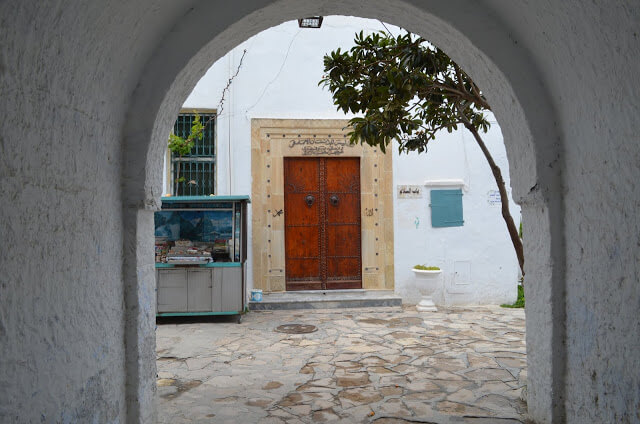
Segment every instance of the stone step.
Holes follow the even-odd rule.
[[[304,291],[264,293],[262,301],[258,302],[250,301],[248,306],[251,311],[268,310],[314,309],[354,308],[359,307],[398,307],[402,305],[402,299],[391,290],[377,290],[352,289],[348,290]]]

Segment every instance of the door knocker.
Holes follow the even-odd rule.
[[[311,207],[313,204],[315,200],[314,196],[310,195],[307,195],[304,199],[308,207]]]

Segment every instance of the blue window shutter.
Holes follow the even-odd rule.
[[[463,226],[462,189],[454,190],[431,190],[430,194],[431,200],[431,213],[432,227],[446,227]]]

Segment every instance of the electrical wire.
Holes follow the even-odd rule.
[[[282,63],[279,70],[271,81],[267,83],[261,94],[258,98],[254,104],[245,110],[245,115],[259,103],[266,93],[269,87],[277,80],[283,69],[285,65],[289,55],[293,43],[297,37],[300,33],[301,29],[298,30],[291,40],[289,45]]]

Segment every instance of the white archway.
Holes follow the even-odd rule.
[[[377,18],[404,26],[433,40],[459,62],[485,90],[505,133],[515,198],[523,207],[528,284],[527,297],[529,409],[536,422],[634,422],[640,409],[640,375],[629,370],[639,369],[640,299],[640,142],[640,42],[640,8],[628,0],[599,1],[451,0],[446,2],[413,0],[249,0],[223,3],[204,0],[70,1],[7,0],[0,2],[0,132],[0,235],[4,249],[0,258],[0,386],[0,421],[126,421],[150,421],[153,414],[153,267],[151,246],[143,242],[159,192],[152,168],[161,142],[179,105],[202,72],[225,51],[252,34],[283,21],[312,13],[352,15]]]
[[[255,0],[224,6],[206,1],[195,2],[189,11],[157,47],[140,78],[129,109],[124,130],[123,217],[125,228],[125,251],[138,253],[125,256],[124,273],[127,301],[127,386],[128,416],[131,421],[146,421],[153,414],[154,358],[155,341],[152,310],[154,289],[152,244],[147,236],[151,231],[153,216],[161,191],[161,166],[166,136],[183,101],[211,64],[232,48],[252,35],[285,21],[308,15],[351,15],[379,19],[404,27],[425,37],[444,50],[465,69],[484,90],[501,125],[509,158],[514,197],[521,204],[525,222],[525,248],[527,252],[526,274],[537,284],[527,287],[527,326],[529,411],[534,418],[543,422],[561,419],[564,415],[564,372],[566,364],[565,329],[563,203],[561,193],[561,139],[552,101],[532,58],[510,38],[506,25],[480,4],[473,2],[422,3],[417,1],[318,1],[306,0],[261,1]]]

